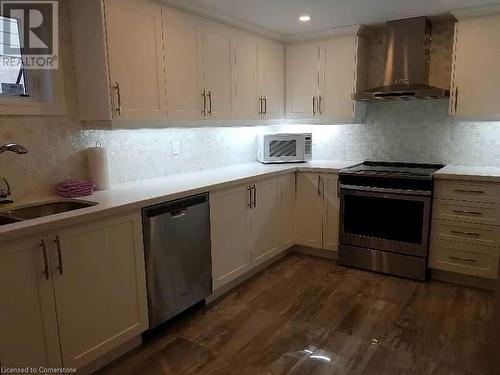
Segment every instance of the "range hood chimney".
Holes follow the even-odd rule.
[[[408,19],[391,21],[386,24],[385,33],[385,40],[386,48],[384,82],[383,86],[353,94],[353,99],[360,101],[429,99],[437,99],[449,97],[449,90],[436,87],[429,85],[430,46],[431,40],[431,25],[426,16]]]

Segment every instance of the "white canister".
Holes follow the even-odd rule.
[[[111,181],[110,174],[109,159],[107,150],[102,147],[92,147],[87,149],[87,154],[90,172],[90,176],[95,182],[96,186],[96,190],[107,190],[111,188]]]

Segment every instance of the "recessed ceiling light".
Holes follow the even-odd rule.
[[[302,15],[304,16],[300,16],[299,19],[300,22],[309,22],[311,19],[312,18],[308,15]]]

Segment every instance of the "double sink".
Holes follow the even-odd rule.
[[[97,205],[97,203],[93,202],[70,199],[58,200],[23,206],[3,211],[0,210],[0,226],[37,218],[48,216],[81,209]]]

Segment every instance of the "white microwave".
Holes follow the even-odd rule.
[[[258,143],[257,160],[263,163],[272,163],[303,162],[312,160],[312,133],[288,134],[280,133],[282,134],[266,134],[258,136]]]

